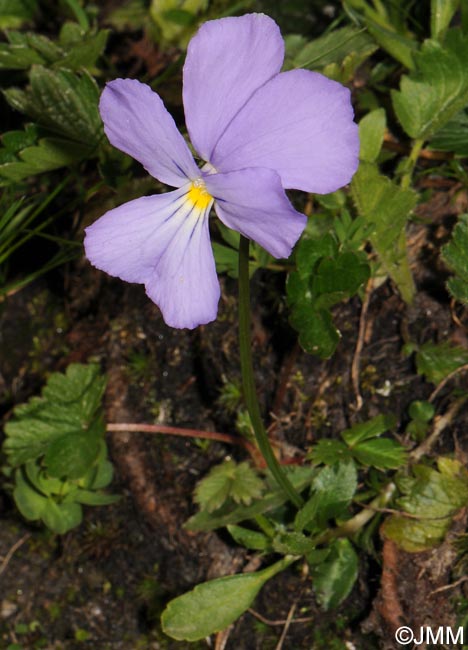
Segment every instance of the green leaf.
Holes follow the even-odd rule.
[[[402,77],[399,91],[392,91],[393,104],[397,117],[409,137],[426,140],[431,137],[459,111],[468,103],[468,69],[466,63],[468,59],[468,37],[459,29],[451,29],[446,36],[444,46],[434,40],[426,40],[423,44],[421,51],[415,55],[416,71],[409,76]]]
[[[49,444],[44,457],[44,462],[50,476],[61,479],[66,478],[72,480],[82,477],[92,466],[96,460],[98,455],[100,439],[100,432],[96,435],[92,432],[70,434],[65,437],[61,437],[53,441]]]
[[[121,496],[117,495],[114,495],[96,491],[79,488],[74,495],[74,501],[83,505],[96,506],[110,505],[119,501]]]
[[[314,588],[316,592],[317,599],[321,605],[325,610],[336,608],[349,594],[358,576],[358,557],[353,547],[347,538],[335,540],[330,547],[330,552],[322,564],[312,568],[312,576]]]
[[[51,499],[47,499],[47,504],[42,513],[41,517],[45,525],[54,532],[60,534],[64,534],[81,523],[82,519],[82,508],[77,502],[59,503]]]
[[[264,534],[247,528],[236,525],[228,525],[227,528],[235,542],[251,550],[266,551],[270,546],[270,541]]]
[[[359,443],[354,447],[353,452],[354,458],[364,465],[368,466],[372,466],[382,470],[389,469],[396,469],[404,465],[406,456],[406,450],[401,444],[394,440],[385,438],[383,439],[374,439]]]
[[[8,29],[21,27],[23,23],[31,21],[37,11],[37,0],[0,0],[0,29]]]
[[[468,156],[468,107],[459,112],[448,122],[431,138],[430,145],[432,149],[452,152],[461,156]]]
[[[463,303],[468,304],[468,213],[460,216],[457,224],[454,229],[450,242],[443,247],[441,251],[442,258],[455,275],[447,281],[447,286],[453,297]]]
[[[25,92],[17,89],[9,89],[4,92],[7,101],[16,109],[29,115],[40,125],[47,128],[61,136],[83,145],[88,145],[90,154],[97,144],[102,132],[102,122],[98,111],[99,89],[93,78],[85,71],[79,75],[71,71],[65,70],[51,70],[35,64],[31,69],[30,76],[31,88]]]
[[[380,152],[383,142],[386,125],[386,117],[384,108],[379,108],[372,111],[362,118],[359,124],[360,154],[360,160],[372,163],[376,161]]]
[[[13,492],[13,496],[17,507],[21,514],[28,520],[39,520],[47,504],[47,497],[35,490],[25,477],[22,468],[15,471],[15,487]]]
[[[196,641],[226,628],[248,609],[264,584],[271,578],[290,564],[292,559],[286,558],[260,572],[228,576],[197,585],[193,590],[173,600],[168,604],[161,617],[163,631],[172,638],[179,640]]]
[[[331,31],[310,41],[299,35],[286,36],[285,40],[286,50],[285,69],[302,68],[316,70],[334,64],[343,65],[346,58],[352,59],[353,64],[348,74],[364,62],[377,48],[374,42],[363,29],[357,29],[351,25]]]
[[[348,446],[342,442],[337,440],[320,439],[312,449],[308,455],[311,460],[316,463],[322,463],[328,465],[332,465],[339,462],[346,461],[352,458],[352,454]]]
[[[101,30],[94,34],[83,34],[79,41],[74,44],[65,55],[54,64],[54,68],[66,68],[72,70],[79,70],[83,68],[88,68],[92,69],[95,65],[97,60],[104,52],[109,34],[109,30]]]
[[[195,492],[194,499],[202,509],[212,512],[220,507],[230,498],[239,504],[250,505],[253,499],[260,497],[263,487],[263,483],[246,461],[237,465],[234,460],[228,460],[212,469],[207,476],[198,483]]]
[[[417,201],[415,191],[402,189],[384,176],[380,175],[376,166],[369,163],[361,163],[357,172],[354,176],[351,185],[352,196],[359,213],[373,228],[369,238],[386,271],[395,282],[403,298],[407,303],[411,303],[414,295],[414,285],[408,261],[406,245],[405,229],[408,218]]]
[[[390,429],[394,428],[396,424],[396,416],[387,414],[388,415],[381,414],[367,421],[353,425],[350,429],[344,430],[341,434],[344,441],[351,447],[353,447],[357,444],[362,442],[379,436]]]
[[[461,463],[455,460],[440,457],[437,462],[438,469],[432,469],[426,466],[420,465],[413,468],[414,476],[398,480],[398,485],[404,496],[398,500],[397,504],[403,511],[413,516],[409,518],[402,515],[392,515],[383,524],[383,534],[394,541],[405,550],[411,552],[418,552],[426,550],[442,542],[455,516],[459,509],[466,506],[468,502],[468,473]]]
[[[297,513],[294,524],[296,531],[312,528],[317,529],[323,528],[331,520],[345,516],[357,488],[357,474],[355,464],[351,461],[346,461],[330,467],[323,467],[315,478],[311,486],[311,497]]]
[[[431,37],[435,40],[442,41],[452,19],[459,6],[459,0],[431,0]]]
[[[106,382],[105,377],[101,376],[97,365],[89,365],[71,364],[67,369],[66,374],[56,373],[51,375],[41,398],[33,397],[28,403],[15,407],[14,416],[5,426],[6,439],[3,447],[12,466],[17,466],[30,460],[34,460],[46,453],[50,444],[59,439],[65,440],[68,435],[83,434],[91,425],[95,419],[100,406]],[[103,438],[103,423],[92,430],[96,437]]]
[[[331,356],[335,350],[341,335],[334,325],[329,309],[335,304],[353,295],[368,278],[370,271],[365,255],[360,252],[340,250],[336,241],[332,235],[327,234],[317,239],[304,239],[299,243],[296,254],[297,270],[289,274],[287,282],[287,297],[291,312],[290,320],[292,325],[299,333],[299,342],[306,352],[317,354],[323,358]]]
[[[281,507],[287,500],[284,491],[275,484],[270,491],[265,492],[259,500],[255,501],[249,506],[238,506],[228,503],[224,504],[219,510],[212,514],[206,511],[202,511],[194,515],[186,522],[185,526],[188,530],[199,531],[207,531],[248,520],[254,518],[258,515],[273,511]],[[316,468],[304,466],[300,467],[288,468],[287,475],[294,488],[300,492],[308,486],[316,473]]]
[[[278,533],[273,540],[273,549],[276,553],[299,555],[306,555],[314,552],[316,544],[311,538],[299,532],[290,532],[284,531]]]
[[[427,343],[419,347],[416,354],[416,362],[418,374],[424,375],[428,381],[438,384],[452,372],[461,366],[468,363],[468,350],[457,346],[453,346],[447,342],[443,342],[439,344]]]

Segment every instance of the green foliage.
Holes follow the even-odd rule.
[[[203,510],[193,516],[186,522],[185,527],[190,530],[197,531],[207,531],[255,518],[260,515],[278,510],[286,503],[287,498],[283,490],[275,484],[271,485],[267,481],[261,499],[255,500],[250,506],[240,505],[230,502],[226,503],[213,513]],[[291,467],[287,474],[290,481],[295,489],[300,492],[310,484],[316,472],[314,468],[305,466],[303,467]]]
[[[395,426],[395,418],[390,415],[379,415],[366,422],[359,423],[341,433],[342,441],[320,439],[310,452],[311,459],[315,462],[330,465],[347,462],[352,459],[365,466],[374,467],[382,470],[391,469],[396,469],[405,463],[405,450],[399,442],[389,438],[379,438],[382,434]]]
[[[349,594],[358,576],[358,557],[351,543],[345,538],[334,540],[330,546],[329,553],[323,562],[314,567],[311,572],[313,583],[317,599],[321,605],[325,610],[336,608]]]
[[[164,611],[161,619],[164,632],[173,638],[179,640],[196,641],[226,628],[248,609],[264,584],[275,575],[286,568],[294,560],[290,558],[285,558],[275,564],[259,572],[228,576],[197,585],[193,590],[171,601]]]
[[[425,41],[420,52],[415,57],[416,69],[411,75],[402,77],[400,91],[392,91],[393,105],[398,118],[405,131],[410,137],[424,140],[430,138],[468,103],[468,70],[466,64],[468,57],[468,38],[460,29],[452,29],[447,34],[443,46],[438,42],[430,40]]]
[[[51,375],[40,397],[33,397],[26,403],[16,407],[13,418],[5,426],[6,439],[3,446],[10,467],[16,468],[14,497],[19,510],[27,519],[34,520],[40,519],[54,532],[63,533],[81,522],[82,514],[81,504],[92,505],[105,505],[115,501],[117,497],[100,492],[112,479],[112,466],[107,459],[107,452],[104,440],[105,427],[101,415],[101,402],[106,383],[97,366],[73,364],[67,368],[66,374],[56,373]]]
[[[175,43],[184,49],[193,34],[199,22],[199,15],[206,11],[210,0],[152,0],[150,10],[150,16],[157,26],[161,35],[161,39],[165,42]]]
[[[356,69],[374,53],[377,48],[376,44],[363,29],[358,29],[352,26],[346,26],[326,33],[311,41],[300,35],[290,35],[285,38],[286,51],[284,69],[303,68],[321,71],[329,77],[344,82],[351,79]]]
[[[78,74],[68,70],[52,70],[35,64],[30,71],[31,87],[27,90],[11,88],[3,92],[11,106],[35,120],[35,125],[26,127],[25,131],[15,131],[5,134],[3,138],[4,149],[0,149],[0,175],[11,181],[18,181],[31,175],[70,165],[97,154],[97,147],[102,136],[102,124],[98,109],[99,89],[93,78],[86,72]]]
[[[108,30],[101,30],[95,33],[87,33],[76,23],[67,22],[63,26],[57,43],[42,35],[32,32],[21,32],[13,31],[7,32],[8,43],[0,43],[0,69],[28,69],[34,64],[48,66],[55,69],[60,68],[71,70],[79,70],[84,68],[93,69],[97,60],[102,54],[105,48],[108,36]]]
[[[451,21],[459,6],[461,0],[431,0],[431,36],[434,40],[443,41],[446,31],[449,26]]]
[[[431,148],[449,152],[462,156],[468,156],[468,107],[459,112],[440,129],[435,133],[430,142]]]
[[[463,303],[468,304],[468,213],[460,216],[457,224],[454,229],[450,242],[443,247],[441,251],[442,258],[449,268],[454,272],[454,276],[449,279],[446,286],[453,297]]]
[[[411,303],[414,295],[414,285],[408,261],[406,246],[405,228],[409,216],[416,204],[417,197],[414,191],[402,189],[385,176],[381,175],[375,165],[363,162],[354,176],[351,185],[352,196],[359,214],[373,227],[369,238],[385,270],[396,283],[403,298],[406,302]]]
[[[0,0],[0,29],[15,29],[32,20],[37,12],[38,7],[37,0]]]
[[[386,125],[386,117],[384,108],[379,108],[372,111],[362,118],[359,124],[360,154],[360,160],[371,163],[376,162],[382,146]]]
[[[358,251],[344,250],[330,233],[318,239],[302,239],[297,248],[296,255],[296,270],[289,274],[287,282],[287,297],[291,312],[290,322],[299,333],[299,341],[304,350],[324,358],[331,356],[335,350],[341,335],[334,325],[330,310],[333,305],[355,294],[370,275],[370,270],[365,254]]]
[[[411,420],[406,428],[406,432],[410,434],[412,438],[418,442],[421,442],[425,437],[429,429],[429,424],[435,414],[435,407],[430,402],[424,401],[415,401],[410,404],[409,413]]]
[[[457,346],[453,346],[447,342],[436,344],[430,342],[417,347],[416,357],[417,373],[425,376],[427,380],[435,384],[439,383],[444,379],[452,372],[463,365],[468,363],[468,350]],[[415,347],[411,345],[410,350]]]
[[[468,500],[468,473],[460,462],[452,459],[440,457],[437,462],[437,470],[420,464],[412,469],[414,476],[402,476],[398,481],[398,485],[403,495],[397,502],[403,513],[399,515],[393,515],[384,522],[383,533],[386,537],[394,541],[405,550],[411,552],[418,552],[426,550],[442,542],[452,522],[453,518],[460,508],[466,507]],[[408,513],[409,517],[405,517],[404,513]]]
[[[197,484],[194,497],[195,501],[200,505],[201,509],[211,513],[221,507],[226,501],[231,500],[238,504],[250,505],[253,499],[259,499],[263,486],[261,480],[246,461],[239,464],[232,460],[228,460],[223,463],[211,469],[208,475]]]
[[[229,532],[235,542],[251,550],[264,551],[270,548],[270,544],[268,538],[262,533],[243,527],[234,524],[226,526]]]

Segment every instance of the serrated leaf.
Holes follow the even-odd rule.
[[[179,640],[196,641],[226,628],[248,609],[264,584],[276,574],[284,569],[291,563],[291,559],[286,558],[260,572],[228,576],[197,585],[193,590],[173,600],[168,604],[161,617],[163,631],[172,638]]]
[[[314,463],[322,463],[328,465],[330,465],[351,459],[352,455],[349,447],[339,440],[334,440],[320,439],[311,450],[308,456]]]
[[[270,540],[262,533],[243,527],[236,525],[228,525],[227,527],[228,531],[236,543],[237,543],[251,550],[266,551],[270,546]]]
[[[331,520],[342,517],[346,514],[348,507],[351,502],[357,487],[357,474],[355,466],[352,460],[321,469],[311,485],[311,497],[297,513],[294,524],[296,531],[307,529],[321,529]]]
[[[447,286],[451,294],[458,300],[464,303],[468,303],[468,214],[464,214],[459,217],[459,221],[454,228],[450,242],[443,247],[441,251],[442,258],[450,269],[456,274],[448,280]]]
[[[299,532],[292,532],[284,531],[277,534],[273,540],[273,549],[276,553],[299,555],[306,555],[314,552],[316,544],[311,538]]]
[[[334,325],[330,311],[331,306],[354,294],[370,275],[369,266],[364,255],[359,252],[340,250],[336,241],[330,233],[318,239],[303,239],[298,246],[296,254],[297,270],[289,274],[287,282],[287,298],[291,311],[290,322],[299,333],[299,341],[304,350],[324,358],[331,356],[335,350],[341,335]]]
[[[78,70],[84,68],[93,68],[97,60],[104,52],[109,34],[109,30],[101,30],[94,34],[85,33],[79,41],[70,47],[69,51],[54,64],[54,68],[67,68],[71,70]]]
[[[71,364],[68,368],[66,374],[58,373],[51,375],[41,397],[34,397],[26,403],[15,408],[14,418],[5,425],[6,439],[4,443],[4,449],[11,465],[16,466],[39,457],[46,453],[50,444],[61,438],[65,440],[68,435],[83,434],[90,426],[96,417],[105,387],[106,379],[100,374],[98,365]],[[103,432],[102,428],[94,430],[97,436],[101,437]]]
[[[4,91],[7,101],[16,109],[29,115],[40,125],[79,144],[87,144],[91,152],[95,147],[101,135],[102,125],[98,110],[99,89],[93,78],[85,70],[79,75],[71,71],[65,70],[51,70],[35,64],[31,69],[30,75],[31,89],[23,91],[13,88]]]
[[[341,432],[341,435],[344,441],[351,447],[353,447],[357,444],[362,442],[379,436],[395,426],[396,424],[396,418],[394,415],[386,414],[381,414],[367,421],[353,425],[352,427]]]
[[[424,375],[427,380],[435,384],[439,383],[452,372],[461,366],[468,363],[468,350],[457,346],[453,346],[447,342],[443,342],[438,344],[428,343],[424,344],[418,348],[416,355],[416,362],[418,374]]]
[[[453,518],[459,509],[466,506],[468,502],[468,473],[460,462],[446,458],[438,458],[438,470],[420,464],[412,469],[415,475],[397,483],[404,495],[396,503],[405,512],[413,516],[409,518],[402,515],[393,515],[384,522],[382,530],[384,535],[409,552],[418,552],[426,550],[442,542],[452,522]]]
[[[313,584],[318,601],[325,610],[336,608],[349,594],[358,576],[358,557],[353,547],[347,538],[335,540],[330,546],[330,552],[322,564],[312,568],[312,574]]]
[[[466,65],[468,58],[468,37],[459,29],[448,30],[443,47],[438,41],[426,40],[419,53],[415,54],[416,71],[409,76],[402,77],[399,91],[392,91],[392,101],[397,116],[406,133],[412,138],[429,139],[460,110],[468,103],[468,69]]]
[[[371,163],[376,161],[380,152],[383,142],[386,125],[386,117],[384,108],[379,108],[372,111],[362,118],[359,124],[359,129],[360,151],[359,156],[362,161],[371,162]]]
[[[353,449],[353,454],[354,458],[364,465],[375,467],[382,470],[389,469],[396,469],[405,464],[406,451],[404,447],[396,441],[386,438],[363,441],[357,444]]]
[[[369,238],[386,271],[395,282],[403,298],[407,303],[411,303],[414,295],[414,285],[408,261],[406,245],[405,228],[409,216],[416,204],[417,198],[415,192],[401,188],[384,176],[379,174],[377,167],[370,163],[362,162],[359,167],[351,182],[351,188],[353,199],[359,213],[373,228]]]
[[[281,507],[287,500],[284,491],[279,487],[275,486],[269,491],[265,492],[260,500],[255,501],[249,506],[237,506],[230,504],[225,504],[219,510],[212,514],[206,511],[202,511],[194,515],[186,522],[185,526],[188,530],[199,531],[207,531],[248,520],[254,518],[258,515],[273,511]],[[296,467],[287,469],[288,478],[295,489],[300,492],[308,486],[316,473],[316,469],[312,467]]]
[[[253,499],[260,497],[263,487],[263,483],[247,462],[237,464],[232,460],[228,460],[212,469],[207,476],[198,483],[195,492],[194,498],[201,508],[210,512],[217,510],[230,498],[239,504],[250,505]]]
[[[48,474],[53,477],[61,479],[65,478],[72,480],[77,479],[85,475],[96,461],[99,448],[100,436],[88,431],[84,433],[69,434],[65,437],[61,437],[54,440],[49,444],[44,456],[44,461]]]

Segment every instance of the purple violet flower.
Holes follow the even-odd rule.
[[[216,319],[220,290],[209,236],[208,219],[212,205],[222,223],[258,243],[276,258],[287,258],[306,225],[306,217],[294,209],[284,191],[289,188],[318,193],[332,192],[349,182],[358,165],[359,141],[348,89],[318,73],[298,69],[280,73],[284,57],[284,43],[277,24],[265,14],[251,14],[210,21],[203,25],[189,43],[183,74],[183,98],[187,128],[194,148],[205,164],[200,169],[159,96],[146,85],[132,79],[117,79],[107,84],[100,99],[100,111],[108,139],[117,148],[138,160],[153,177],[178,189],[167,193],[139,198],[109,211],[86,230],[85,247],[87,257],[94,266],[125,281],[144,284],[148,295],[160,308],[166,324],[178,328],[192,328]]]

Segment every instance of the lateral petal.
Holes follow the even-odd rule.
[[[106,135],[113,146],[128,154],[140,162],[151,175],[162,182],[178,188],[189,179],[195,179],[199,174],[198,168],[188,147],[159,96],[148,86],[134,79],[117,79],[107,84],[101,96],[99,107]]]
[[[189,184],[178,190],[164,194],[140,198],[109,211],[91,226],[87,228],[84,245],[87,258],[97,268],[126,281],[145,284],[147,295],[159,306],[166,324],[178,328],[191,328],[215,320],[220,292],[208,230],[208,216],[212,203],[200,210],[189,198]]]
[[[305,215],[298,212],[293,208],[282,187],[279,175],[270,169],[255,168],[231,172],[214,174],[204,177],[207,189],[215,200],[215,209],[218,216],[224,224],[258,243],[276,258],[287,258],[305,227],[307,219]]]
[[[329,193],[348,183],[358,166],[359,143],[357,126],[354,122],[349,90],[340,84],[317,73],[305,70],[292,70],[277,75],[258,90],[232,120],[215,147],[210,161],[218,171],[224,172],[251,167],[266,167],[277,171],[284,187],[319,193]]]
[[[263,14],[248,14],[240,17],[229,17],[207,22],[203,25],[189,43],[183,74],[183,98],[187,128],[192,142],[200,157],[210,162],[212,150],[229,123],[256,90],[280,71],[284,56],[284,43],[277,25],[272,19]]]

